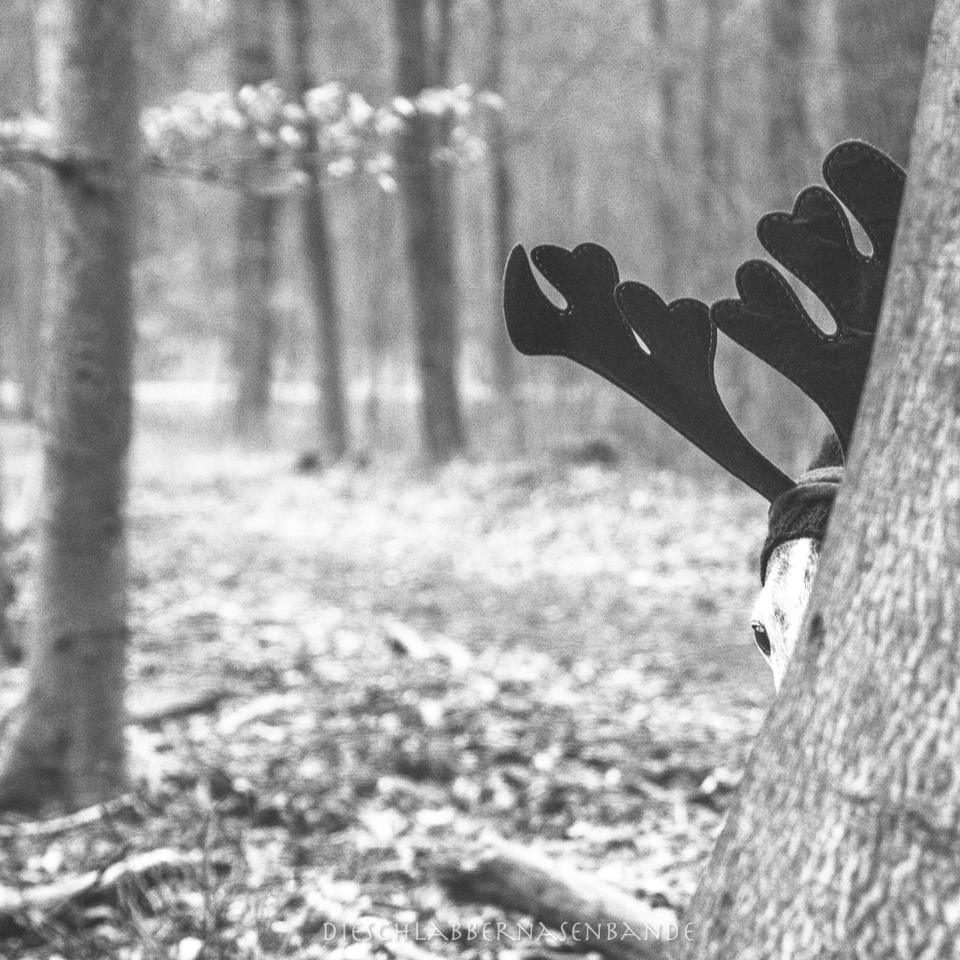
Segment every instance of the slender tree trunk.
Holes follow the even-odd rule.
[[[956,65],[960,60],[960,0],[940,0],[932,39],[904,207],[875,350],[851,455],[848,481],[837,502],[801,641],[749,765],[745,780],[688,915],[695,937],[682,955],[689,958],[955,957],[960,935],[960,867],[956,840],[960,811],[960,665],[956,650],[960,631],[960,311],[960,267],[955,253],[960,239],[960,101],[956,96]]]
[[[457,379],[458,341],[456,320],[457,308],[454,255],[444,217],[443,186],[433,161],[434,136],[430,118],[419,112],[409,119],[399,140],[398,153],[401,194],[404,208],[407,256],[411,277],[418,369],[421,393],[421,421],[426,453],[435,462],[447,461],[466,445]],[[431,61],[426,26],[425,0],[393,0],[395,47],[395,83],[397,95],[413,99],[428,83]]]
[[[9,318],[12,336],[8,334],[7,341],[13,346],[10,366],[6,372],[16,379],[19,389],[17,413],[24,419],[33,420],[38,389],[41,334],[43,319],[43,226],[42,189],[46,172],[39,168],[22,166],[17,172],[26,185],[22,192],[4,191],[4,209],[10,214],[3,221],[3,242],[10,245],[3,259],[11,278],[11,314]],[[39,113],[39,98],[37,89],[32,6],[22,0],[10,0],[3,8],[0,30],[3,34],[0,73],[3,87],[2,100],[5,112]]]
[[[835,0],[838,35],[838,54],[842,69],[842,123],[841,138],[860,137],[880,147],[902,165],[906,164],[923,69],[924,57],[935,0]]]
[[[718,240],[717,254],[704,256],[704,295],[711,299],[715,298],[727,276],[729,267],[724,258],[727,251],[725,240],[727,222],[719,199],[726,186],[723,120],[725,113],[723,78],[725,0],[709,0],[705,6],[705,33],[702,70],[702,104],[700,117],[701,177],[701,233]]]
[[[651,0],[651,26],[657,54],[657,94],[659,102],[659,129],[654,133],[658,139],[658,214],[657,235],[662,246],[661,287],[664,296],[670,299],[688,293],[680,290],[684,261],[683,212],[677,202],[678,186],[682,173],[679,161],[677,112],[678,84],[676,56],[672,49],[672,34],[668,0]]]
[[[381,277],[370,276],[364,286],[365,322],[363,331],[369,384],[369,391],[364,401],[362,417],[363,430],[362,449],[367,457],[382,443],[383,411],[389,400],[389,394],[385,389],[388,370],[388,334],[395,321],[396,301],[396,285],[384,283]],[[377,189],[367,196],[365,205],[377,262],[385,265],[388,276],[397,276],[400,272],[397,253],[396,202],[394,197]]]
[[[765,188],[774,190],[764,200],[765,209],[790,209],[798,192],[808,184],[811,173],[810,156],[820,157],[833,146],[832,142],[819,149],[814,129],[813,88],[820,78],[811,75],[809,64],[814,61],[813,22],[816,0],[774,0],[767,10],[767,61],[765,73],[769,92],[762,107],[765,111],[765,147],[771,182],[762,182]],[[754,400],[751,411],[753,422],[773,441],[768,448],[781,464],[803,462],[811,437],[821,437],[824,428],[819,413],[799,392],[785,393],[783,378],[775,371],[765,366],[752,378],[759,390],[761,400]],[[749,177],[756,159],[750,158],[741,170]],[[817,309],[813,296],[801,295],[813,311]],[[756,255],[755,246],[744,255]],[[820,52],[824,59],[829,59],[824,50]]]
[[[702,76],[703,99],[700,116],[701,183],[699,228],[693,242],[693,249],[698,252],[702,263],[699,295],[709,302],[731,293],[731,279],[738,263],[739,238],[731,227],[729,212],[723,201],[729,192],[728,165],[731,135],[724,127],[724,118],[729,116],[725,84],[725,26],[726,0],[709,0],[705,6]],[[718,375],[734,419],[741,424],[749,423],[756,416],[758,385],[748,373],[750,359],[741,351],[735,350],[726,354],[718,365]]]
[[[39,524],[34,636],[28,649],[28,678],[25,696],[0,745],[0,807],[34,808],[48,799],[77,807],[103,800],[121,790],[125,782],[123,708],[127,615],[124,516],[131,409],[132,296],[131,287],[132,228],[131,199],[137,128],[130,4],[122,0],[45,0],[38,5],[45,106],[69,158],[59,166],[51,185],[51,264],[54,272],[53,335],[43,456],[43,508]]]
[[[271,302],[276,273],[274,242],[279,220],[278,202],[273,198],[252,192],[241,194],[237,216],[236,317],[234,352],[237,376],[237,393],[234,412],[234,433],[245,442],[262,443],[267,439],[272,380],[274,325]],[[235,59],[235,83],[238,88],[248,85],[259,85],[273,78],[274,68],[272,49],[272,7],[269,0],[234,0],[236,38]]]
[[[302,213],[307,262],[307,272],[315,318],[316,348],[315,378],[318,400],[318,438],[322,459],[328,463],[339,461],[349,449],[348,401],[344,379],[341,334],[341,318],[337,290],[337,279],[325,197],[322,169],[317,169],[311,188],[304,196]],[[294,74],[297,91],[300,96],[316,84],[310,60],[316,43],[310,5],[304,0],[289,0],[293,41]]]
[[[519,454],[525,449],[525,436],[523,399],[519,389],[516,353],[508,337],[502,318],[501,277],[514,240],[513,179],[510,167],[505,111],[495,109],[490,111],[487,130],[493,193],[494,287],[496,294],[494,335],[491,344],[494,390],[506,429],[505,442],[510,453]],[[489,0],[490,31],[484,85],[485,89],[501,97],[505,103],[504,63],[508,47],[507,22],[504,0]]]
[[[8,559],[11,543],[6,524],[0,521],[0,654],[8,663],[18,663],[22,657],[22,645],[14,634],[7,610],[16,597],[16,588],[9,568]],[[7,492],[6,478],[3,474],[3,464],[0,464],[0,519],[5,515],[4,505]]]
[[[806,83],[808,47],[807,38],[807,24],[811,11],[808,0],[774,0],[769,9],[768,75],[770,79],[768,143],[767,150],[777,187],[785,202],[791,201],[801,184],[805,169],[803,161],[810,148],[811,134]]]
[[[45,323],[43,265],[45,261],[44,214],[44,198],[47,178],[44,172],[37,170],[30,173],[30,192],[24,198],[25,213],[22,230],[23,241],[19,251],[19,272],[20,288],[18,300],[21,312],[18,328],[18,339],[16,361],[19,386],[19,417],[31,421],[36,419],[38,391],[41,380],[41,362],[43,335]]]
[[[427,48],[430,59],[427,81],[429,86],[449,89],[452,85],[452,52],[454,37],[453,0],[434,0],[436,19],[435,36],[427,41]],[[439,201],[437,215],[439,225],[445,232],[445,241],[452,251],[456,247],[456,220],[454,169],[449,163],[435,163],[434,174],[438,188]],[[431,125],[434,151],[449,144],[453,124],[450,116],[437,117]]]

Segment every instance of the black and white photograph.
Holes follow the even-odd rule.
[[[954,960],[960,956],[960,0],[5,0],[0,6],[0,960]]]

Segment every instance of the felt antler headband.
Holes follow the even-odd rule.
[[[645,405],[732,474],[772,502],[795,484],[752,446],[736,426],[717,394],[714,371],[717,328],[784,375],[819,405],[835,429],[844,453],[849,443],[875,334],[905,179],[903,171],[885,155],[861,142],[846,142],[833,149],[823,164],[824,180],[833,192],[810,186],[797,197],[792,214],[769,213],[757,224],[761,245],[825,304],[837,324],[837,332],[828,336],[817,327],[777,268],[761,260],[748,261],[736,272],[738,299],[721,301],[710,308],[698,301],[684,298],[667,305],[649,286],[635,282],[620,283],[616,262],[604,248],[587,242],[570,251],[552,245],[533,248],[533,265],[566,300],[566,309],[556,308],[539,289],[522,246],[511,251],[504,280],[504,311],[509,335],[516,348],[527,355],[563,355],[593,370]],[[862,226],[874,247],[870,257],[858,252],[839,198]]]

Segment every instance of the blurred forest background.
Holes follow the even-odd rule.
[[[861,136],[906,165],[933,0],[561,0],[155,0],[7,0],[0,8],[0,427],[5,494],[43,463],[40,493],[5,497],[0,577],[10,630],[0,624],[0,690],[0,810],[101,808],[102,820],[59,836],[0,822],[0,902],[0,955],[26,958],[381,957],[380,946],[319,942],[324,923],[357,914],[439,922],[445,931],[473,917],[423,865],[424,850],[494,831],[599,875],[674,922],[688,903],[773,692],[748,626],[766,523],[761,503],[611,385],[563,360],[522,358],[507,341],[500,305],[502,270],[512,245],[601,243],[612,251],[624,279],[646,280],[666,298],[732,296],[738,264],[761,253],[754,226],[764,212],[788,208],[837,141]],[[805,464],[827,424],[789,383],[727,342],[717,356],[720,392],[747,436],[788,472]],[[131,852],[199,867],[147,900],[118,901],[99,879]],[[562,953],[440,942],[386,956],[542,960]],[[26,917],[21,896],[44,895],[65,877],[80,896]],[[133,454],[127,483],[129,332],[135,330]],[[133,323],[127,309],[128,220],[135,223]],[[147,812],[124,795],[129,780],[151,801]],[[126,15],[133,17],[135,64],[128,59]],[[827,312],[794,285],[818,321]],[[74,879],[93,875],[96,897]]]
[[[419,71],[424,87],[454,91],[434,111],[432,162],[439,161],[444,245],[454,252],[451,298],[427,320],[416,320],[404,237],[412,217],[389,172],[417,160],[388,151],[362,163],[317,161],[317,182],[223,178],[205,161],[145,165],[137,193],[137,413],[155,422],[191,420],[205,445],[237,437],[332,458],[418,450],[444,460],[463,446],[484,457],[602,440],[653,465],[683,467],[706,462],[625,396],[566,361],[521,359],[507,343],[499,306],[502,266],[511,244],[600,242],[612,251],[625,279],[643,279],[668,298],[690,296],[711,300],[732,295],[736,266],[761,252],[753,231],[760,214],[788,207],[800,188],[819,179],[820,160],[838,140],[860,135],[905,162],[932,3],[854,0],[625,0],[552,4],[490,0],[447,0],[436,4]],[[360,126],[373,124],[398,93],[398,50],[412,38],[396,37],[387,1],[233,4],[219,0],[168,0],[140,6],[137,28],[138,77],[144,114],[191,110],[201,97],[273,81],[294,97],[318,87]],[[0,315],[5,410],[30,417],[36,405],[44,314],[42,234],[43,172],[7,167],[0,184]],[[718,379],[726,402],[751,439],[790,470],[805,461],[823,428],[819,413],[782,378],[728,344],[720,347]],[[7,116],[38,111],[30,2],[11,0],[0,10],[0,96]],[[433,433],[417,415],[417,398],[448,365],[454,382],[440,387],[437,415],[461,420]],[[444,347],[425,360],[418,355],[415,325],[425,322],[424,337]],[[261,261],[243,260],[240,245],[258,242]],[[452,130],[461,143],[444,158],[442,147]],[[465,102],[486,104],[461,124]]]

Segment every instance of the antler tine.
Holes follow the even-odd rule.
[[[841,201],[847,206],[864,229],[874,248],[874,258],[878,258],[887,267],[890,261],[906,179],[904,171],[892,160],[880,151],[859,141],[849,141],[836,146],[824,159],[823,174],[825,182]]]
[[[809,187],[798,196],[792,214],[774,213],[761,218],[757,233],[764,248],[817,295],[837,322],[837,332],[829,337],[815,325],[785,279],[774,267],[762,261],[749,261],[739,268],[736,280],[739,299],[720,301],[711,309],[712,320],[732,339],[789,378],[821,407],[833,426],[844,450],[848,448],[866,375],[887,272],[904,181],[903,171],[887,157],[865,144],[855,141],[838,145],[824,161],[824,178],[863,226],[875,249],[869,258],[857,250],[847,218],[835,197],[820,187]]]
[[[504,292],[504,311],[509,333],[516,348],[527,355],[563,355],[595,371],[641,402],[730,472],[771,501],[792,485],[792,481],[761,455],[741,434],[718,398],[713,373],[716,338],[706,305],[692,300],[679,301],[669,307],[649,288],[641,284],[617,285],[618,273],[615,261],[605,249],[594,244],[584,244],[571,251],[552,246],[536,247],[531,254],[535,267],[567,300],[567,309],[556,308],[539,289],[522,247],[515,247],[507,264]],[[643,339],[651,353],[642,350],[631,329]]]
[[[648,359],[658,367],[673,387],[668,395],[671,404],[670,417],[660,414],[671,426],[732,474],[771,501],[793,485],[792,481],[753,447],[736,425],[720,399],[715,380],[714,365],[717,337],[706,305],[694,299],[683,299],[667,304],[647,285],[637,282],[625,282],[617,288],[616,297],[623,319],[651,351]]]

